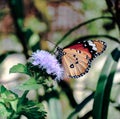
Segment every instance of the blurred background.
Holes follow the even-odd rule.
[[[41,49],[51,51],[55,45],[63,36],[66,33],[72,28],[83,22],[93,18],[101,16],[105,14],[109,15],[105,1],[105,0],[98,1],[96,0],[22,0],[18,1],[17,6],[12,6],[9,1],[5,0],[0,0],[0,55],[5,57],[1,57],[0,62],[0,84],[4,85],[9,89],[20,95],[21,95],[21,91],[15,89],[15,87],[22,83],[28,76],[21,74],[9,74],[9,70],[14,64],[21,63],[25,64],[30,54],[38,49]],[[69,80],[67,82],[70,86],[73,91],[73,95],[75,100],[78,104],[82,101],[95,90],[99,75],[101,71],[108,54],[118,45],[116,42],[108,40],[104,38],[100,38],[100,40],[104,40],[107,44],[107,50],[92,63],[92,67],[89,72],[89,73],[79,79]],[[79,29],[75,30],[73,33],[68,36],[66,40],[58,46],[62,48],[69,43],[75,39],[79,37],[91,34],[107,34],[112,36],[119,37],[119,33],[115,28],[114,24],[107,20],[99,20],[84,26]],[[120,119],[120,109],[117,110],[113,105],[117,104],[120,104],[120,85],[116,85],[120,82],[120,63],[119,63],[117,72],[114,79],[114,84],[112,89],[110,106],[109,108],[108,119]],[[74,109],[70,105],[67,97],[64,92],[60,93],[60,97],[63,119],[66,119],[69,114]],[[81,117],[92,109],[93,100],[90,101],[80,113],[80,117]],[[35,95],[34,90],[29,93],[28,98],[35,100]],[[48,113],[47,119],[50,119],[50,114]],[[112,102],[117,102],[113,104]]]

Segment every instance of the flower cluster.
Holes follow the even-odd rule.
[[[56,55],[53,55],[46,51],[42,50],[37,50],[37,51],[33,53],[30,59],[31,59],[31,63],[35,66],[37,66],[42,69],[45,69],[48,74],[51,75],[53,75],[57,78],[54,78],[58,80],[62,79],[63,75],[63,69],[60,65],[58,61],[55,56]]]

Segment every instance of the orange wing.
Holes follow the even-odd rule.
[[[83,51],[67,48],[63,50],[63,51],[65,55],[62,56],[62,64],[65,71],[64,78],[68,78],[69,77],[73,78],[77,78],[83,75],[88,72],[90,65],[90,61],[91,57],[90,53],[88,53]]]

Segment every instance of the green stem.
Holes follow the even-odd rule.
[[[21,100],[20,100],[18,105],[22,104],[22,103],[26,97],[29,91],[30,90],[26,90],[23,94],[21,98]]]
[[[70,34],[74,31],[83,26],[94,21],[101,19],[108,19],[112,20],[113,18],[109,16],[101,16],[103,17],[99,17],[91,19],[85,22],[81,23],[68,31],[62,38],[58,41],[53,50],[53,52],[58,45],[59,44]]]
[[[75,109],[67,118],[68,119],[73,119],[74,116],[83,109],[86,105],[87,104],[91,101],[91,98],[92,100],[94,96],[94,92],[93,92],[79,104],[77,105]]]
[[[108,0],[105,0],[109,11],[113,17],[113,18],[115,21],[119,29],[119,32],[120,30],[120,9],[119,5],[120,1],[119,0],[113,1],[113,4],[112,1]],[[114,9],[113,7],[114,4]],[[120,32],[119,33],[120,36]]]
[[[79,41],[86,40],[93,38],[98,38],[102,37],[110,39],[120,44],[120,41],[116,38],[109,35],[104,34],[106,35],[103,34],[99,35],[89,35],[81,37],[75,40],[81,40]]]
[[[12,0],[8,0],[8,6],[9,4],[11,14],[13,18],[14,23],[16,30],[16,34],[19,39],[19,40],[23,47],[23,52],[25,55],[27,59],[29,57],[28,52],[28,48],[26,44],[26,40],[25,35],[22,29],[23,25],[24,14],[23,11],[23,2],[22,1]]]

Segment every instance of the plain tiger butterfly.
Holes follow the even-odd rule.
[[[89,71],[89,69],[91,65],[92,60],[102,53],[103,53],[103,52],[106,48],[107,46],[105,42],[104,41],[96,40],[87,40],[85,41],[75,41],[69,45],[64,48],[63,49],[58,47],[57,49],[58,53],[58,58],[60,61],[64,69],[64,77],[67,78],[67,77],[74,78],[78,78],[82,76]]]

